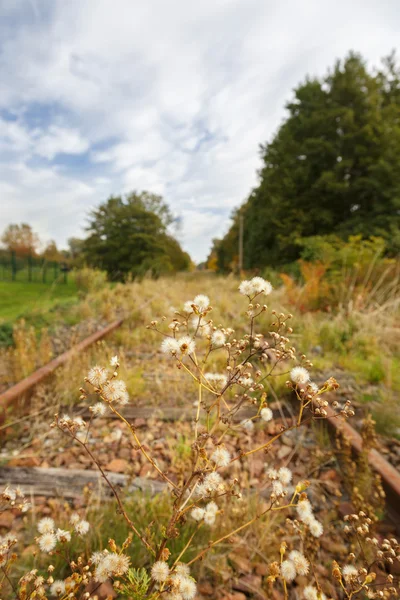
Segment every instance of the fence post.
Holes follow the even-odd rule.
[[[31,282],[32,282],[32,256],[33,255],[29,254],[28,259],[28,281]]]
[[[46,283],[46,262],[44,258],[42,268],[42,282],[45,283]]]
[[[16,261],[16,255],[14,250],[12,250],[11,253],[11,262],[12,280],[15,281],[16,279],[16,274],[17,270]]]

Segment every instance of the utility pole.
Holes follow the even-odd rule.
[[[240,215],[239,218],[239,270],[239,274],[241,274],[243,269],[243,215]]]

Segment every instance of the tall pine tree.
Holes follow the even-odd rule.
[[[261,147],[263,164],[258,187],[253,190],[245,206],[245,267],[249,268],[288,263],[298,258],[300,250],[299,240],[304,237],[334,233],[344,238],[352,234],[383,236],[387,242],[387,247],[394,252],[399,249],[400,199],[400,75],[393,55],[383,61],[382,71],[370,73],[360,55],[352,53],[342,62],[338,61],[332,72],[323,79],[308,79],[294,91],[294,99],[287,106],[289,115],[271,142]],[[231,241],[238,227],[235,222],[225,241],[220,242],[220,248],[236,246]]]

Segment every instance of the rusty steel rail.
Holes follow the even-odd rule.
[[[83,351],[93,344],[121,326],[123,320],[122,318],[113,322],[106,327],[94,333],[77,344],[48,363],[1,394],[0,395],[0,410],[3,411],[12,404],[16,403],[22,398],[27,397],[34,388],[45,379],[54,372],[57,368],[66,363],[75,355]]]
[[[371,467],[378,473],[381,478],[383,487],[386,495],[386,505],[388,516],[393,521],[400,534],[400,472],[384,458],[382,454],[376,449],[371,449],[368,455],[368,460]],[[362,437],[346,420],[338,418],[332,418],[335,414],[331,407],[326,407],[329,417],[327,421],[329,425],[344,436],[350,443],[353,450],[358,454],[362,452],[363,446]]]

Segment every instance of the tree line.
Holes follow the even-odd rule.
[[[293,99],[286,105],[287,117],[270,142],[260,146],[262,165],[259,175],[259,183],[251,192],[243,205],[234,211],[230,228],[222,239],[214,240],[208,263],[210,267],[222,271],[235,270],[238,266],[239,220],[243,216],[244,269],[254,269],[269,266],[281,268],[297,260],[312,242],[312,238],[330,235],[345,240],[351,235],[359,235],[363,238],[378,236],[384,239],[387,254],[396,255],[400,248],[400,73],[394,53],[384,59],[381,68],[371,72],[360,55],[351,52],[344,61],[337,61],[333,69],[323,78],[308,78],[294,90]]]
[[[126,196],[113,196],[91,211],[86,229],[87,235],[84,239],[73,237],[68,240],[69,250],[58,250],[55,241],[50,241],[42,251],[39,237],[28,223],[12,224],[7,227],[1,238],[3,246],[7,251],[15,253],[18,257],[31,256],[53,261],[66,262],[71,266],[80,267],[85,265],[106,271],[110,280],[123,280],[128,276],[136,277],[150,272],[155,275],[187,270],[191,267],[190,255],[183,251],[178,241],[170,234],[169,228],[175,220],[168,206],[160,196],[144,191],[131,193]]]

